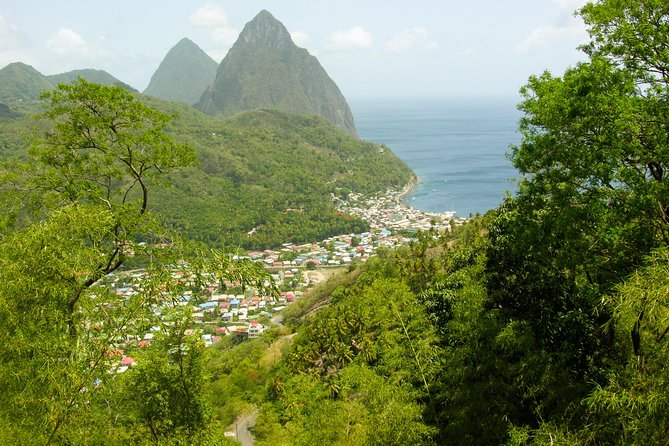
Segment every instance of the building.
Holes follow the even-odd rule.
[[[248,338],[257,338],[264,333],[265,329],[264,325],[258,323],[257,320],[253,320],[250,324],[248,328]]]

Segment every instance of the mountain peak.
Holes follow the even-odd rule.
[[[205,113],[216,115],[228,115],[260,108],[268,108],[305,115],[320,115],[342,130],[352,135],[356,135],[352,114],[341,91],[328,75],[315,57],[306,50],[295,45],[287,29],[266,10],[261,10],[245,27],[237,40],[219,66],[214,82],[202,96],[196,106]]]
[[[197,45],[188,38],[183,38],[175,46],[170,49],[152,77],[149,84],[143,93],[158,98],[192,104],[196,102],[215,78],[218,64]]]
[[[195,49],[195,48],[199,49],[199,47],[190,39],[186,37],[184,37],[173,47],[171,51],[178,48]]]
[[[249,22],[245,26],[238,40],[246,44],[251,44],[260,45],[272,48],[279,48],[287,46],[294,45],[291,37],[288,31],[283,24],[274,17],[271,13],[266,10],[262,10]]]
[[[30,65],[20,62],[14,62],[0,69],[0,101],[10,103],[17,101],[37,101],[40,95],[43,91],[53,89],[53,86],[46,77]]]

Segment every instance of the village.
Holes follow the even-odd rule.
[[[278,291],[278,295],[263,294],[254,289],[243,290],[237,283],[219,283],[212,275],[207,283],[195,293],[191,290],[185,291],[177,301],[153,306],[154,315],[161,317],[166,308],[176,305],[190,308],[195,326],[185,331],[184,335],[200,335],[207,347],[227,336],[234,336],[240,340],[256,338],[262,335],[266,329],[278,320],[276,316],[287,306],[307,293],[313,287],[325,279],[323,271],[344,267],[355,262],[364,262],[380,248],[392,249],[410,242],[417,231],[434,230],[439,232],[450,231],[465,220],[456,218],[453,212],[439,214],[420,211],[402,203],[402,198],[409,190],[400,191],[392,190],[369,198],[353,193],[345,200],[331,197],[339,211],[362,218],[369,223],[370,231],[365,233],[340,235],[314,243],[298,244],[286,243],[276,250],[252,251],[234,258],[261,262],[267,268]],[[116,295],[130,297],[140,290],[144,272],[137,272],[128,277],[112,277],[109,283]],[[127,337],[123,347],[128,347],[128,351],[149,346],[161,327],[154,326],[145,333]],[[119,348],[116,353],[119,357],[115,370],[120,374],[135,364],[135,359]],[[187,281],[192,280],[184,271],[177,268],[173,273],[173,278]]]

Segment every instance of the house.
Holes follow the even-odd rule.
[[[257,338],[264,333],[265,329],[264,325],[258,323],[257,320],[253,320],[250,324],[248,328],[248,338],[252,339],[253,338]]]
[[[208,302],[207,302],[199,304],[199,308],[203,310],[205,312],[209,312],[213,311],[216,306],[217,306],[217,302],[210,301]]]
[[[240,326],[241,327],[237,327],[234,333],[234,336],[238,338],[244,339],[248,338],[248,329]]]
[[[211,334],[204,334],[203,333],[202,338],[205,344],[205,346],[209,346],[213,343]]]

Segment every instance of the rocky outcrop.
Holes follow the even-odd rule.
[[[342,93],[314,56],[310,55],[307,50],[296,46],[286,28],[267,11],[263,10],[247,24],[235,43],[221,63],[213,83],[202,96],[196,106],[205,113],[216,115],[231,115],[239,112],[262,108],[274,109],[306,115],[320,115],[345,132],[355,136],[356,131],[351,111]]]

